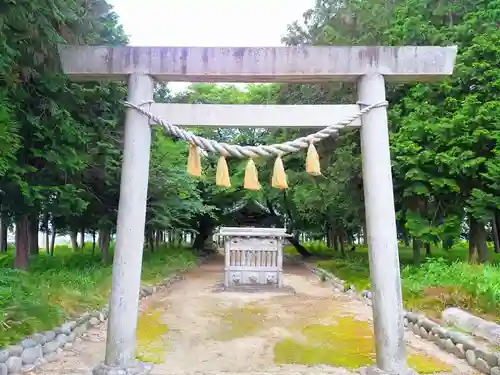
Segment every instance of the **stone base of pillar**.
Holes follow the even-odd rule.
[[[111,366],[109,366],[103,363],[98,364],[92,371],[92,375],[148,375],[151,373],[153,366],[152,364],[144,363],[137,361],[130,366],[126,368]]]
[[[410,368],[408,368],[405,370],[401,372],[395,373],[389,373],[375,366],[370,366],[368,367],[364,367],[360,368],[360,374],[363,375],[418,375],[418,373],[414,370]]]

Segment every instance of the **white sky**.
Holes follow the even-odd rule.
[[[120,16],[120,20],[130,38],[130,44],[136,46],[198,46],[202,47],[219,46],[238,47],[277,46],[281,45],[281,38],[286,32],[287,25],[296,20],[302,21],[302,14],[314,5],[314,0],[108,0],[114,7],[115,12]],[[186,83],[174,83],[169,86],[176,91],[186,87]]]

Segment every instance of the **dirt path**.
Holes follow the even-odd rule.
[[[345,295],[333,292],[328,284],[322,283],[305,269],[291,266],[285,269],[285,284],[290,286],[296,293],[242,293],[213,291],[222,278],[222,262],[212,262],[190,272],[183,281],[142,301],[138,333],[138,355],[142,360],[156,363],[153,375],[235,372],[253,374],[265,373],[290,374],[309,374],[320,373],[349,374],[357,371],[344,368],[355,368],[373,361],[373,345],[371,323],[371,309],[358,300],[352,300]],[[59,361],[46,364],[32,373],[37,374],[71,375],[90,374],[94,365],[103,360],[105,349],[105,326],[93,328],[83,340],[76,342],[71,351],[64,353]],[[411,363],[420,373],[465,374],[476,374],[473,370],[462,361],[440,350],[434,345],[407,333],[408,351]]]

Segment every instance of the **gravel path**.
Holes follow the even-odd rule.
[[[324,364],[326,348],[331,348],[326,358],[337,365],[343,361],[357,361],[363,353],[363,345],[371,342],[366,332],[371,336],[371,309],[359,301],[334,291],[302,267],[292,266],[285,267],[285,283],[294,290],[278,293],[262,293],[217,292],[214,287],[222,280],[223,265],[220,259],[187,273],[185,280],[142,300],[138,336],[139,355],[142,359],[155,362],[153,375],[180,374],[217,374],[226,373],[251,374],[310,374],[327,373],[345,375],[358,372],[340,367],[331,367]],[[65,351],[57,362],[45,364],[31,374],[75,375],[82,374],[89,375],[94,365],[103,360],[105,349],[105,325],[91,329],[82,339],[75,342],[71,351]],[[436,363],[448,369],[438,372],[442,374],[477,374],[465,362],[442,351],[436,346],[407,333],[408,353],[424,363]],[[331,341],[328,333],[321,335],[321,326],[334,327],[334,331],[343,332],[346,342],[341,344]],[[305,360],[310,366],[292,363],[304,363],[304,359],[298,360],[297,354],[310,350]],[[317,350],[308,342],[314,339]],[[348,348],[354,344],[354,350]]]

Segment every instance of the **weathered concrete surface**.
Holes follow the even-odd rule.
[[[251,127],[268,128],[285,127],[289,128],[296,127],[311,127],[322,128],[336,123],[358,113],[360,109],[358,105],[242,105],[196,104],[187,104],[153,103],[151,107],[151,113],[163,119],[168,119],[169,123],[185,127],[198,126],[232,127],[245,128]],[[358,118],[352,122],[349,126],[360,126],[362,121]]]
[[[59,50],[64,72],[74,80],[109,80],[124,79],[131,73],[149,74],[160,80],[190,82],[294,82],[307,83],[327,81],[354,81],[364,74],[377,72],[385,75],[387,81],[405,82],[434,80],[452,74],[457,51],[457,47],[406,46],[400,47],[345,47],[335,46],[321,47],[305,46],[283,47],[136,47],[72,46],[60,45]]]
[[[365,210],[369,252],[370,272],[377,360],[377,366],[382,370],[390,374],[402,374],[407,373],[404,335],[403,312],[397,236],[389,140],[387,109],[383,107],[373,109],[362,117],[361,146],[363,179],[364,183]],[[359,101],[363,103],[377,103],[386,100],[384,77],[380,74],[371,74],[362,77],[358,82]]]
[[[147,118],[133,109],[126,111],[123,160],[120,189],[120,194],[117,225],[117,238],[114,255],[112,277],[112,287],[109,304],[108,339],[108,344],[106,348],[106,365],[126,367],[134,360],[137,315],[141,278],[141,270],[145,224],[151,138],[151,134]],[[153,96],[154,83],[150,76],[146,75],[132,74],[129,78],[128,100],[137,103],[152,100]]]

